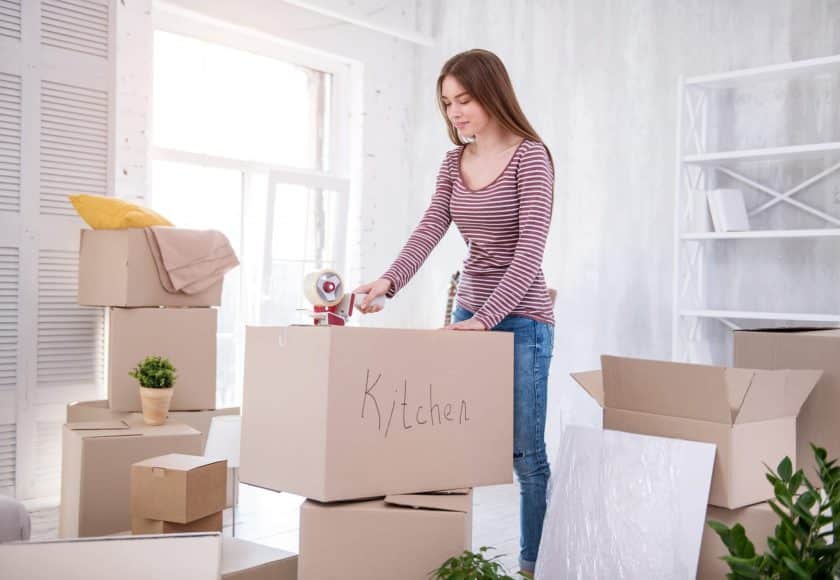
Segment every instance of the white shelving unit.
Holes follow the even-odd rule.
[[[840,216],[831,215],[795,198],[798,194],[840,170],[840,141],[729,151],[707,151],[707,135],[710,95],[721,89],[746,88],[765,81],[776,81],[840,74],[840,55],[832,56],[778,65],[679,79],[678,86],[676,179],[675,190],[675,210],[672,342],[672,356],[674,360],[692,360],[692,345],[697,339],[699,324],[705,319],[716,319],[729,328],[738,330],[740,320],[770,320],[803,323],[840,324],[840,313],[767,312],[714,309],[704,305],[704,252],[709,242],[718,241],[780,239],[840,237]],[[708,189],[715,173],[727,176],[741,185],[769,196],[767,201],[749,210],[750,218],[780,204],[787,204],[824,221],[827,227],[818,229],[760,230],[737,232],[692,231],[701,220],[695,219],[694,211],[708,211],[691,196]],[[805,159],[830,159],[824,169],[786,191],[779,191],[746,176],[741,167],[752,162],[786,162]]]

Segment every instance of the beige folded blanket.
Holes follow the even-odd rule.
[[[225,273],[239,265],[239,261],[226,236],[221,232],[214,230],[196,230],[159,226],[144,228],[149,247],[155,262],[161,283],[165,290],[172,293],[197,294],[212,286],[222,279]]]

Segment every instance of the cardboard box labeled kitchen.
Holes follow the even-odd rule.
[[[734,336],[734,359],[736,365],[770,369],[787,368],[799,369],[806,368],[816,368],[825,370],[822,377],[805,403],[797,419],[797,467],[805,468],[808,478],[814,480],[816,476],[816,465],[810,443],[826,448],[829,459],[840,457],[840,423],[837,419],[840,408],[840,329],[776,329],[735,331]]]
[[[717,446],[709,503],[716,506],[732,509],[761,502],[773,497],[773,490],[765,478],[766,465],[776,466],[786,455],[794,459],[796,454],[796,415],[821,375],[819,370],[757,370],[602,356],[602,370],[571,375],[604,409],[604,428],[629,432],[713,443]]]
[[[186,524],[221,511],[224,507],[226,494],[227,462],[195,455],[177,454],[168,454],[147,459],[133,464],[131,468],[131,508],[133,517],[144,518]]]
[[[767,551],[767,538],[775,534],[775,527],[781,522],[766,502],[735,510],[730,510],[709,506],[706,517],[706,523],[710,520],[722,522],[730,528],[737,523],[743,524],[747,536],[754,545],[756,553],[760,554]],[[706,524],[704,528],[697,576],[697,580],[718,580],[730,573],[729,565],[719,558],[730,555],[717,533]]]
[[[131,526],[132,534],[138,535],[151,534],[167,534],[201,532],[222,532],[223,528],[223,512],[221,511],[195,520],[188,523],[180,523],[132,516]]]
[[[324,504],[308,500],[301,506],[299,580],[346,580],[349,571],[358,571],[366,580],[424,580],[450,557],[456,556],[471,548],[472,495],[470,490],[462,490],[458,493],[440,495],[426,494],[391,496],[371,501]]]
[[[177,376],[170,408],[174,411],[203,410],[215,409],[216,391],[216,350],[217,310],[210,308],[111,308],[109,319],[108,389],[110,409],[117,411],[141,412],[141,403],[138,381],[128,374],[147,356],[163,356],[169,359],[176,369]]]
[[[290,492],[323,502],[426,491],[512,482],[513,335],[502,332],[464,333],[435,330],[402,330],[338,327],[247,327],[240,469],[241,482],[275,490]]]
[[[194,307],[219,306],[221,302],[222,281],[197,294],[171,293],[165,290],[161,283],[155,263],[147,242],[145,232],[140,228],[117,230],[82,230],[80,240],[78,301],[80,305],[94,306],[147,307],[159,306]]]
[[[64,425],[62,453],[62,478],[59,533],[62,538],[107,535],[131,529],[130,504],[130,487],[131,465],[139,461],[169,453],[200,454],[201,435],[190,427],[172,422],[154,427],[143,424],[142,419],[128,418],[118,422],[97,423],[93,422]]]
[[[219,533],[170,536],[116,536],[110,537],[11,543],[0,544],[0,568],[3,580],[130,580],[142,580],[172,578],[180,580],[218,580],[221,568],[222,541]]]
[[[294,554],[260,544],[237,539],[224,537],[222,544],[222,580],[297,580],[298,556]]]

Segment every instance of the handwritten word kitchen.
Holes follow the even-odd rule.
[[[411,430],[415,428],[433,427],[449,423],[463,424],[469,421],[467,400],[463,399],[453,402],[435,401],[432,384],[428,384],[427,393],[423,394],[422,404],[409,403],[409,386],[407,380],[403,380],[401,385],[389,390],[381,384],[382,373],[374,374],[367,368],[364,386],[361,409],[361,418],[376,416],[377,428],[387,438],[392,429]],[[386,403],[391,402],[390,408],[380,406],[380,402]],[[397,414],[397,424],[393,423]],[[387,416],[382,413],[387,412]]]

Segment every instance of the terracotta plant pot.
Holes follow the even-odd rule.
[[[173,394],[173,388],[149,388],[140,386],[140,392],[144,422],[149,425],[160,425],[165,423]]]

